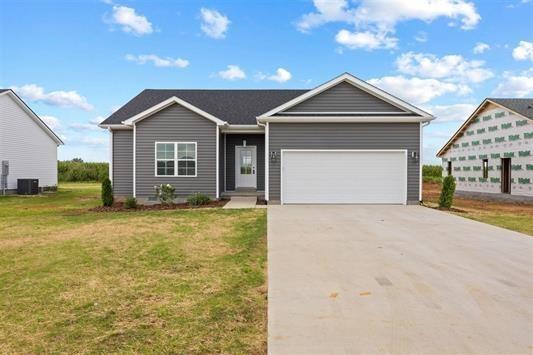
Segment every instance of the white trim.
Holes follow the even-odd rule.
[[[132,125],[144,119],[173,104],[178,104],[190,110],[219,125],[224,125],[228,122],[223,121],[208,113],[175,96],[174,96],[158,104],[153,106],[146,110],[126,120],[122,121],[123,124],[128,125]]]
[[[167,177],[192,178],[196,178],[198,175],[198,163],[197,142],[191,141],[155,141],[154,144],[154,176],[163,178]],[[157,144],[174,144],[174,159],[173,157],[174,165],[174,175],[157,175]],[[178,162],[180,159],[178,159],[178,144],[194,144],[195,148],[195,175],[178,175]],[[183,161],[192,161],[192,159],[181,159]],[[161,160],[172,160],[170,159],[158,159]]]
[[[227,185],[227,166],[226,162],[227,158],[227,145],[226,134],[224,134],[224,177],[224,192],[226,191]]]
[[[109,160],[108,173],[110,181],[113,182],[113,133],[111,129],[109,127],[108,131],[109,135]]]
[[[9,89],[1,93],[0,92],[0,96],[4,95],[8,95],[18,106],[22,108],[39,127],[55,142],[57,146],[65,144],[48,126],[31,108],[10,89]]]
[[[288,112],[282,112],[279,114],[288,115],[304,115],[302,116],[311,115],[351,115],[379,115],[404,115],[409,112],[401,111],[403,112],[382,112],[360,111],[348,111],[344,112],[340,111],[311,111],[301,112],[292,111]]]
[[[222,127],[221,131],[228,134],[252,133],[263,133],[264,131],[263,127],[260,126],[256,124],[254,125],[238,125],[230,124]]]
[[[123,124],[100,124],[97,126],[104,129],[123,130],[131,130],[133,129],[132,126],[127,126]]]
[[[134,123],[133,128],[133,196],[135,199],[136,195],[136,126]]]
[[[274,115],[274,114],[294,106],[324,91],[342,82],[346,82],[386,101],[398,107],[407,111],[411,111],[424,117],[429,118],[433,116],[426,112],[392,95],[358,78],[348,73],[345,73],[341,75],[283,104],[259,116],[258,118],[263,118]]]
[[[403,205],[407,205],[408,193],[408,162],[409,164],[408,149],[281,149],[280,170],[280,202],[282,206],[284,204],[283,197],[283,157],[285,152],[403,152],[405,160],[405,173],[404,196],[405,197]]]
[[[219,157],[219,138],[220,130],[219,132],[219,127],[217,124],[216,129],[216,199],[219,199]],[[197,170],[197,166],[195,167]],[[197,164],[197,163],[195,164],[196,166]]]
[[[423,157],[423,127],[424,127],[423,123],[420,123],[419,130],[419,181],[419,202],[422,201],[422,177],[423,179],[422,171],[423,165],[422,161]]]
[[[270,163],[269,154],[269,124],[270,123],[266,122],[265,129],[265,183],[264,181],[265,187],[265,200],[268,201],[269,199],[269,161]]]
[[[300,116],[296,117],[276,116],[274,117],[258,117],[257,121],[261,123],[271,122],[290,123],[292,122],[297,123],[313,123],[328,122],[333,123],[352,122],[356,123],[365,122],[378,122],[401,123],[408,123],[425,122],[433,120],[435,117],[411,116]]]

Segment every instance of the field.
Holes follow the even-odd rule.
[[[215,209],[106,213],[88,212],[88,208],[99,205],[99,184],[61,184],[58,193],[37,197],[0,197],[0,353],[109,353],[113,352],[198,353],[264,353],[266,349],[266,210],[230,210]]]
[[[452,213],[468,218],[524,233],[533,236],[533,205],[529,205],[505,202],[482,201],[458,197],[455,196],[453,206],[456,210]],[[424,202],[432,206],[437,205],[441,188],[439,183],[425,181],[423,189],[423,198]]]

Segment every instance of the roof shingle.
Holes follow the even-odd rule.
[[[492,101],[507,108],[528,118],[533,119],[533,98],[488,98],[488,100]]]

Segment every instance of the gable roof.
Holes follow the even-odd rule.
[[[9,95],[40,127],[54,140],[57,145],[64,145],[63,141],[50,129],[46,123],[39,118],[39,117],[16,93],[10,89],[0,89],[0,95]]]
[[[533,119],[533,98],[486,98],[473,112],[458,129],[437,153],[436,157],[441,157],[448,149],[451,145],[471,123],[477,115],[487,104],[491,103],[507,109],[528,119]]]
[[[309,90],[188,90],[146,89],[139,94],[103,121],[100,125],[119,124],[161,103],[174,97],[180,99],[217,118],[230,124],[256,124],[256,116],[291,99]]]

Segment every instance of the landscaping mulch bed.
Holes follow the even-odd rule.
[[[144,211],[157,210],[155,211],[164,210],[187,209],[216,208],[222,207],[230,200],[226,199],[223,199],[215,201],[210,201],[208,204],[199,206],[192,206],[187,203],[158,204],[150,205],[138,205],[137,208],[125,208],[123,202],[116,202],[111,206],[101,206],[90,208],[89,211],[94,212],[125,212]]]

